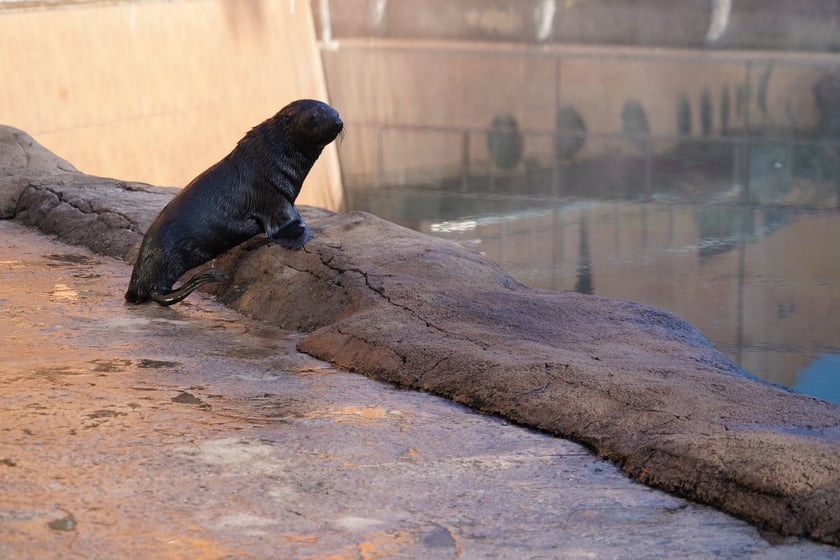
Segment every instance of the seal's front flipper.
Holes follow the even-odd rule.
[[[157,303],[164,306],[169,306],[180,302],[201,285],[208,283],[219,282],[223,281],[223,270],[210,268],[193,276],[180,287],[176,289],[163,293],[159,293],[155,291],[150,291],[150,298]]]
[[[298,217],[278,226],[271,223],[266,224],[265,231],[270,242],[279,244],[284,247],[292,249],[296,249],[300,248],[305,244],[309,237],[309,228],[302,219]]]

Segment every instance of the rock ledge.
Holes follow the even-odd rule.
[[[711,505],[772,530],[840,545],[840,407],[758,381],[729,362],[694,327],[672,314],[643,305],[599,297],[535,290],[519,284],[494,263],[457,245],[402,228],[365,213],[336,214],[308,207],[303,212],[314,233],[304,250],[290,251],[255,238],[216,260],[227,272],[227,282],[213,288],[221,301],[253,317],[308,333],[298,348],[347,369],[402,386],[434,392],[486,412],[584,443],[639,481]],[[0,217],[13,218],[104,254],[132,261],[145,228],[172,194],[171,190],[84,175],[16,129],[0,126]]]

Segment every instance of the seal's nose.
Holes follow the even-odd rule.
[[[329,112],[328,114],[334,125],[340,131],[343,127],[343,123],[337,110],[332,107],[327,105],[326,107]]]

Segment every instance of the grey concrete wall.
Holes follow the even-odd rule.
[[[837,32],[837,23],[840,19],[840,2],[812,0],[793,2],[782,0],[712,0],[675,3],[669,0],[587,0],[583,1],[537,0],[510,1],[506,0],[318,0],[314,2],[322,36],[326,30],[334,38],[364,37],[486,40],[651,46],[662,47],[698,47],[830,51],[840,50],[840,36]]]

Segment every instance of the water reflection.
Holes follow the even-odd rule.
[[[837,399],[839,363],[826,359],[819,349],[840,347],[840,250],[833,240],[840,238],[840,215],[837,211],[839,178],[827,142],[799,143],[750,138],[684,143],[658,157],[649,148],[624,159],[571,161],[553,167],[519,166],[508,172],[500,166],[488,173],[459,173],[457,177],[425,183],[382,185],[375,189],[348,189],[348,204],[422,231],[456,241],[492,257],[520,280],[534,287],[556,290],[573,290],[639,301],[674,311],[695,324],[731,359],[759,376],[826,398]],[[811,363],[823,364],[815,371]]]
[[[616,3],[577,3],[548,18],[552,32],[536,40],[526,28],[530,2],[479,3],[504,21],[523,23],[503,31],[472,28],[469,21],[425,11],[420,19],[408,3],[383,11],[386,24],[362,23],[348,15],[351,3],[321,2],[333,12],[330,44],[321,51],[332,102],[348,108],[347,139],[339,148],[348,208],[367,210],[410,227],[451,239],[488,255],[528,285],[555,290],[574,290],[639,301],[674,311],[698,326],[731,360],[767,379],[794,387],[797,375],[829,349],[840,348],[840,249],[833,240],[840,238],[840,58],[825,41],[823,12],[802,9],[785,18],[784,25],[800,31],[801,41],[790,42],[768,29],[774,25],[743,6],[732,5],[734,28],[695,6],[674,11],[673,28],[664,29],[641,7],[618,8]],[[449,15],[465,8],[449,2]],[[627,36],[612,35],[626,25]],[[505,14],[492,10],[504,3]]]

